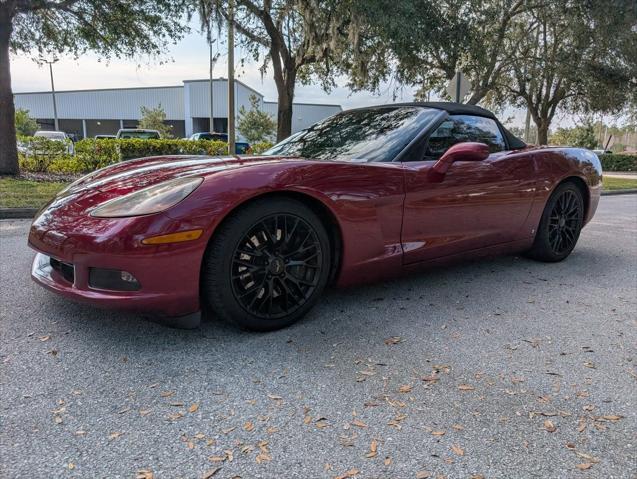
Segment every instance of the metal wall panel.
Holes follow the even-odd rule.
[[[294,103],[292,117],[292,134],[308,127],[319,121],[342,111],[341,105],[326,105],[299,103]],[[277,102],[263,102],[263,110],[271,115],[275,120],[277,117]]]
[[[140,107],[154,108],[160,104],[166,113],[168,120],[184,119],[183,87],[159,87],[157,88],[139,88],[56,92],[56,100],[59,119],[140,119]],[[20,93],[15,95],[15,107],[28,109],[33,118],[53,118],[52,98],[50,93]]]
[[[170,87],[113,89],[56,92],[56,99],[59,119],[90,120],[136,120],[140,118],[140,107],[145,106],[151,108],[161,104],[167,114],[167,120],[184,120],[184,134],[189,135],[195,131],[192,118],[208,118],[210,92],[208,80],[184,81],[184,86]],[[295,103],[293,107],[292,131],[296,132],[343,110],[339,105],[326,105]],[[47,92],[14,94],[16,108],[28,109],[31,116],[37,119],[53,118],[53,111],[51,94]],[[261,108],[276,119],[277,113],[276,102],[264,102],[262,94],[237,80],[235,84],[236,111],[237,116],[241,107],[250,108],[250,96],[254,94],[258,97]],[[227,80],[217,79],[213,81],[214,113],[215,118],[225,119],[227,114]],[[96,130],[91,123],[91,133]]]
[[[209,81],[205,80],[199,80],[197,81],[184,81],[184,88],[189,89],[190,116],[194,118],[208,118],[209,114],[210,94]],[[214,117],[221,117],[225,118],[227,115],[227,81],[223,79],[213,80],[214,113]],[[249,98],[251,94],[255,94],[262,103],[264,96],[240,82],[235,82],[235,106],[237,115],[240,107],[250,108]]]

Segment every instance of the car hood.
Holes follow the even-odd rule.
[[[120,196],[175,178],[187,176],[207,176],[224,170],[256,166],[267,163],[296,160],[292,158],[286,158],[263,156],[236,156],[220,157],[198,156],[162,156],[145,158],[123,162],[104,168],[86,176],[74,183],[65,191],[63,195],[76,195],[82,193],[100,193],[102,197],[106,196],[111,197]]]
[[[162,156],[143,158],[119,163],[99,170],[80,179],[61,192],[39,211],[38,216],[65,216],[71,218],[81,218],[94,207],[107,201],[174,178],[192,176],[206,177],[225,170],[252,167],[277,162],[302,160],[298,158],[289,158],[258,156],[238,156],[220,157],[198,156]]]

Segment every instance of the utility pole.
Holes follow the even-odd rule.
[[[525,124],[524,137],[524,141],[529,144],[530,138],[530,124],[531,116],[529,108],[527,104],[526,115]]]
[[[58,61],[58,59],[51,60],[45,60],[43,61],[49,65],[50,73],[51,87],[53,107],[54,117],[54,127],[56,131],[59,131],[59,123],[58,119],[56,101],[55,92],[54,81],[53,77],[52,64]]]
[[[219,55],[218,53],[213,56],[213,44],[216,40],[212,39],[211,29],[209,25],[208,30],[208,34],[210,35],[209,42],[209,73],[210,101],[210,105],[209,132],[214,132],[214,111],[213,78],[213,70]]]
[[[460,103],[460,93],[462,77],[462,73],[460,71],[456,71],[456,75],[455,94],[455,101],[456,103]]]
[[[235,154],[235,105],[234,70],[234,1],[230,0],[228,10],[228,94],[228,116],[227,120],[228,126],[228,152],[231,156]]]

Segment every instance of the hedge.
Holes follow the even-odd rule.
[[[60,141],[56,141],[43,137],[26,137],[20,136],[17,143],[20,167],[24,170],[34,172],[47,172],[51,163],[55,161],[64,161],[72,157],[68,152],[68,144]]]
[[[637,154],[633,153],[611,153],[599,155],[603,171],[616,171],[637,172]]]
[[[43,138],[29,138],[20,138],[19,159],[20,167],[26,171],[72,174],[90,172],[108,165],[122,161],[149,156],[187,154],[219,156],[227,154],[227,146],[226,142],[201,140],[197,141],[178,139],[173,140],[165,139],[153,140],[131,139],[86,139],[78,141],[75,145],[75,155],[69,155],[63,143]]]

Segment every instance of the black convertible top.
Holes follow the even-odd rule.
[[[522,140],[518,138],[506,129],[499,121],[493,113],[481,107],[474,105],[470,105],[452,102],[409,102],[393,104],[393,106],[419,106],[437,109],[446,111],[450,115],[464,115],[481,116],[495,120],[498,124],[506,137],[510,149],[521,149],[527,146]]]
[[[479,106],[450,102],[413,102],[407,103],[397,104],[397,106],[420,106],[443,110],[447,111],[451,115],[469,115],[486,117],[497,120],[497,119],[493,113]]]

